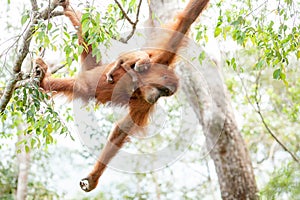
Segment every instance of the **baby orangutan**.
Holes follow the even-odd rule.
[[[142,72],[150,68],[150,57],[146,52],[142,51],[135,51],[128,53],[124,53],[119,56],[117,60],[111,68],[106,74],[107,80],[110,84],[114,82],[113,77],[114,72],[121,67],[125,69],[125,70],[132,78],[134,84],[138,83],[137,82],[137,77],[132,69],[138,72]],[[80,11],[75,12],[70,6],[68,0],[58,0],[60,5],[64,8],[64,15],[68,17],[74,27],[77,31],[78,41],[79,45],[86,47],[86,43],[82,35],[82,29],[80,20],[81,20],[82,15]],[[92,49],[90,44],[85,51],[82,52],[81,59],[82,71],[90,70],[92,68],[100,66],[103,63],[99,62],[97,64],[95,57],[91,56]]]
[[[151,49],[144,52],[142,51],[133,52],[120,56],[116,62],[107,65],[103,65],[95,62],[95,58],[91,55],[92,45],[82,52],[81,56],[82,72],[75,78],[56,78],[46,75],[41,82],[41,87],[46,91],[55,91],[66,95],[71,99],[81,98],[84,102],[94,98],[97,103],[105,104],[111,102],[112,106],[116,105],[127,106],[129,110],[128,114],[122,119],[118,121],[112,132],[111,132],[105,145],[95,164],[93,169],[88,176],[80,181],[80,187],[87,192],[93,190],[96,186],[107,165],[127,140],[129,136],[134,134],[147,125],[149,117],[153,110],[155,104],[160,97],[167,97],[173,95],[176,91],[179,85],[179,81],[172,66],[178,50],[182,45],[181,43],[190,26],[196,19],[207,5],[209,0],[190,0],[183,12],[178,15],[175,22],[168,26],[171,31],[164,37],[156,37],[158,44],[157,49]],[[64,8],[65,15],[69,17],[75,27],[79,27],[77,32],[80,45],[85,42],[82,36],[80,19],[69,7],[69,2],[66,0],[58,0]],[[42,59],[37,59],[35,64],[45,72],[48,68]],[[143,71],[142,74],[137,72]],[[148,42],[153,43],[153,41]]]
[[[113,83],[113,73],[121,67],[131,76],[133,83],[133,84],[137,84],[137,78],[136,74],[133,70],[132,72],[132,66],[135,71],[140,72],[147,70],[150,66],[150,58],[148,54],[146,52],[142,51],[136,51],[128,53],[124,54],[121,54],[117,60],[114,65],[106,74],[107,80],[109,83]]]

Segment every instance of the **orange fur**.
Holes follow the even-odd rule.
[[[171,65],[174,61],[177,52],[180,48],[181,44],[183,41],[185,35],[188,31],[191,25],[197,18],[206,7],[208,4],[209,0],[190,0],[184,10],[178,14],[177,14],[175,22],[169,25],[165,26],[169,29],[174,31],[168,32],[166,38],[162,40],[159,37],[158,43],[158,47],[164,50],[151,50],[147,51],[151,58],[151,63],[158,63],[171,66],[171,67],[175,65]]]
[[[196,19],[208,3],[208,0],[190,0],[184,11],[177,16],[177,20],[169,27],[175,32],[171,32],[165,37],[159,38],[157,42],[158,47],[164,50],[150,50],[146,51],[150,58],[151,64],[150,69],[141,73],[134,73],[137,77],[137,90],[131,78],[122,67],[118,67],[114,72],[114,84],[108,83],[106,75],[113,66],[116,66],[116,62],[106,65],[97,65],[92,59],[92,64],[86,64],[91,57],[87,57],[91,54],[91,47],[81,54],[81,58],[83,69],[77,78],[63,78],[59,79],[46,76],[41,83],[41,87],[47,91],[51,90],[68,95],[71,99],[80,98],[87,102],[90,99],[95,98],[98,103],[104,104],[111,101],[113,105],[122,105],[129,106],[129,113],[125,118],[119,121],[114,129],[110,134],[108,141],[101,153],[93,169],[87,178],[82,179],[80,183],[81,188],[87,192],[93,190],[96,186],[100,177],[105,169],[108,163],[127,140],[129,135],[133,134],[147,124],[149,116],[153,110],[153,106],[160,97],[173,95],[176,91],[179,85],[177,76],[175,74],[173,68],[162,65],[169,65],[173,62],[184,36],[191,25]],[[81,25],[76,14],[69,7],[68,1],[65,1],[62,5],[65,11],[65,15],[69,18],[74,26],[79,27],[78,31],[79,45],[85,42],[81,33]],[[46,64],[39,58],[36,63],[44,69],[47,68]],[[135,64],[140,57],[132,56]],[[180,32],[181,34],[175,33]]]
[[[92,47],[91,45],[87,45],[83,35],[82,32],[82,28],[81,23],[82,13],[78,11],[76,12],[70,7],[69,2],[68,0],[61,0],[61,6],[63,7],[64,11],[64,15],[68,17],[75,29],[77,30],[78,42],[79,45],[83,46],[84,49],[81,55],[81,66],[83,71],[89,70],[102,64],[101,62],[97,62],[95,56],[92,56]]]

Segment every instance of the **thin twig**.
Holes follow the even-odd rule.
[[[273,137],[276,141],[285,151],[289,153],[294,160],[298,163],[300,163],[299,159],[296,156],[296,155],[285,146],[276,135],[270,128],[265,120],[264,116],[262,114],[258,98],[257,99],[258,92],[259,82],[261,74],[261,70],[257,77],[256,81],[255,90],[255,95],[254,97],[257,109],[257,112],[261,119],[261,120],[269,134]]]
[[[64,15],[64,12],[62,11],[54,11],[50,13],[50,16],[51,18]]]
[[[28,27],[24,33],[19,50],[17,50],[18,53],[15,61],[13,65],[13,73],[8,81],[8,82],[0,99],[0,113],[2,113],[5,109],[8,103],[12,96],[14,90],[17,83],[20,79],[21,73],[21,67],[23,62],[25,58],[29,52],[29,49],[32,37],[35,31],[34,29],[39,19],[43,19],[48,18],[48,13],[50,13],[59,5],[58,0],[53,0],[50,6],[48,7],[39,14],[38,12],[34,12],[33,17]],[[36,0],[31,0],[32,8],[34,10],[38,10],[36,2]]]
[[[299,159],[297,158],[295,154],[288,149],[280,140],[276,135],[270,128],[265,120],[265,119],[261,111],[261,108],[259,102],[260,100],[257,98],[258,94],[259,82],[262,70],[260,70],[258,75],[256,79],[255,92],[254,98],[256,106],[255,108],[254,104],[251,101],[248,94],[246,87],[239,73],[238,72],[238,77],[239,77],[242,84],[242,88],[244,89],[247,100],[253,108],[255,112],[259,115],[262,122],[267,131],[275,140],[285,151],[289,153],[294,160],[298,163],[300,163]]]
[[[241,82],[242,88],[244,89],[246,98],[247,100],[250,104],[255,112],[257,112],[257,110],[253,103],[251,101],[247,90],[243,80],[242,77],[241,77],[239,72],[237,72],[239,78]]]
[[[33,11],[36,12],[38,11],[38,7],[37,2],[36,0],[30,0],[32,8]]]
[[[123,15],[132,26],[132,30],[131,31],[127,36],[128,37],[119,39],[120,42],[127,43],[128,41],[134,34],[135,33],[137,24],[138,24],[140,11],[142,0],[140,0],[138,4],[137,11],[134,23],[131,19],[130,19],[125,11],[122,7],[120,3],[116,0],[114,0],[120,9]]]
[[[129,23],[133,25],[134,23],[127,14],[120,3],[116,0],[113,1],[117,4],[121,11],[123,15],[127,20]]]
[[[264,4],[268,2],[268,0],[266,0],[257,7],[253,10],[252,10],[248,13],[246,14],[244,18],[248,17],[250,15],[254,12],[261,8]]]
[[[13,44],[8,47],[8,48],[4,50],[2,54],[0,56],[1,58],[4,54],[5,55],[3,64],[3,68],[7,68],[4,66],[6,65],[7,55],[10,50],[17,44],[28,28],[32,22],[32,20],[30,20],[23,31],[22,32],[22,33],[17,36],[16,35],[17,39],[13,42]],[[13,74],[7,69],[11,76]]]
[[[65,64],[59,65],[52,68],[51,68],[50,72],[52,73],[50,74],[54,74],[58,71],[63,68],[68,64],[66,62]],[[74,60],[73,58],[72,60]]]

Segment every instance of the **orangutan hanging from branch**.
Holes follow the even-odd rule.
[[[190,0],[185,9],[177,15],[175,22],[167,26],[172,32],[154,40],[153,43],[159,48],[142,51],[131,52],[121,55],[115,62],[105,65],[98,64],[91,55],[91,45],[81,54],[82,72],[75,78],[54,78],[46,74],[41,83],[41,87],[46,91],[54,91],[58,93],[63,93],[71,99],[81,98],[84,102],[94,98],[97,103],[105,104],[111,102],[112,106],[116,105],[120,105],[129,107],[129,112],[123,119],[119,121],[111,133],[93,169],[88,176],[80,181],[80,185],[83,190],[87,192],[93,190],[96,186],[100,177],[104,171],[109,162],[123,145],[129,135],[133,135],[147,124],[150,115],[153,110],[155,104],[160,97],[167,97],[173,95],[176,91],[179,85],[177,76],[172,66],[177,52],[181,46],[184,37],[191,25],[196,19],[207,5],[209,0]],[[61,0],[60,2],[64,9],[64,13],[78,30],[78,39],[80,46],[85,42],[81,32],[81,13],[76,13],[70,8],[68,0]],[[48,67],[42,59],[36,59],[36,65],[46,71]]]

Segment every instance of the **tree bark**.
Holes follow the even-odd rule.
[[[181,84],[185,94],[189,100],[188,102],[195,112],[206,138],[206,143],[209,154],[214,162],[219,182],[222,199],[228,199],[251,200],[258,199],[257,192],[258,190],[256,184],[252,165],[246,145],[237,126],[233,112],[230,103],[230,98],[225,87],[220,67],[207,58],[203,61],[201,67],[198,61],[193,61],[193,66],[196,66],[199,73],[195,73],[195,69],[188,67],[186,63],[180,69],[180,74],[187,74],[181,77]],[[156,11],[155,16],[169,19],[173,19],[169,12],[164,11],[165,7],[171,10],[178,10],[173,0],[166,1],[158,0],[152,0],[150,3],[150,11]],[[199,55],[203,50],[196,46],[188,47]],[[146,25],[158,25],[150,18]],[[188,52],[184,57],[187,58],[194,53]]]
[[[15,61],[14,60],[11,76],[8,80],[2,95],[0,97],[0,114],[4,111],[12,96],[17,82],[21,80],[21,70],[22,64],[29,52],[32,37],[35,31],[34,28],[38,21],[38,20],[43,19],[45,20],[52,17],[57,16],[63,13],[57,12],[52,13],[53,10],[58,6],[59,2],[58,0],[53,0],[51,4],[46,8],[39,13],[37,12],[38,10],[37,4],[36,0],[31,0],[32,8],[34,12],[34,14],[27,28],[24,32],[23,34],[18,36],[19,37],[21,41],[19,45],[16,45],[16,51],[17,53]]]
[[[17,184],[16,199],[19,200],[25,200],[27,196],[27,192],[28,190],[27,186],[28,182],[28,176],[30,168],[30,153],[25,151],[24,147],[19,147],[21,150],[21,152],[17,154],[18,168],[18,175]],[[18,136],[18,142],[19,142],[26,137],[22,134]],[[20,124],[19,129],[24,130],[20,128],[23,126],[22,125],[21,126]]]
[[[209,153],[214,162],[220,185],[221,195],[223,199],[258,199],[257,194],[257,188],[252,165],[246,145],[238,129],[230,103],[230,99],[222,80],[220,69],[212,64],[212,62],[205,62],[205,69],[201,70],[201,73],[207,83],[207,88],[203,88],[202,79],[196,75],[192,76],[185,76],[181,83],[184,91],[191,101],[189,103],[197,114],[197,116],[206,137],[206,142]],[[180,68],[186,73],[194,73],[191,70],[184,67]],[[219,75],[219,79],[215,79],[217,75]]]

